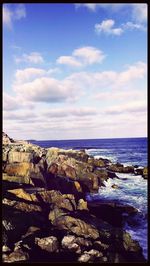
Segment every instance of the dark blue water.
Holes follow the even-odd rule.
[[[146,166],[147,164],[147,138],[120,138],[116,139],[101,139],[69,140],[53,140],[39,141],[31,140],[30,142],[45,148],[54,147],[56,147],[66,149],[83,149],[87,150],[87,154],[88,153],[95,156],[96,155],[101,156],[101,157],[110,159],[114,162],[118,161],[118,162],[122,163],[135,165]]]
[[[138,240],[140,244],[143,249],[143,253],[146,259],[147,257],[147,237],[148,233],[147,228],[147,181],[141,176],[135,176],[132,174],[121,174],[117,173],[120,179],[115,178],[113,179],[108,179],[105,183],[105,187],[100,187],[98,193],[94,194],[87,195],[87,200],[96,200],[101,199],[119,201],[123,203],[128,204],[138,209],[137,224],[135,225],[126,224],[125,228],[131,235],[133,239]],[[36,141],[29,141],[32,143],[40,146],[45,148],[56,147],[66,149],[85,149],[88,154],[93,156],[97,158],[101,157],[110,159],[113,162],[119,162],[125,165],[130,165],[147,166],[147,149],[148,147],[147,138],[121,138],[117,139],[96,139],[76,140]],[[112,184],[116,183],[120,189],[117,190],[112,188]]]

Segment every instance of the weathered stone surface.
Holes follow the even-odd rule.
[[[89,251],[84,251],[84,254],[81,255],[78,260],[80,262],[93,262],[95,259],[103,256],[102,252],[97,251],[99,250],[92,249]]]
[[[2,252],[6,253],[11,252],[11,250],[7,245],[3,245],[2,248]]]
[[[79,244],[76,243],[76,239],[75,236],[71,235],[67,236],[65,236],[62,240],[62,247],[65,249],[67,249],[78,254],[81,254],[81,249],[79,245]]]
[[[143,168],[136,168],[134,172],[136,175],[143,175]]]
[[[138,242],[132,239],[130,235],[128,234],[130,233],[124,232],[123,237],[123,245],[126,251],[138,252],[141,251],[141,248]]]
[[[60,229],[64,229],[74,233],[79,236],[84,236],[86,238],[90,238],[97,239],[99,236],[98,230],[93,226],[89,224],[88,224],[82,220],[78,219],[75,218],[67,215],[61,215],[53,221],[53,224]]]
[[[132,166],[128,166],[124,167],[122,164],[116,163],[118,164],[113,164],[109,165],[107,169],[113,172],[128,173],[134,173],[134,167]]]
[[[26,192],[25,190],[21,188],[19,188],[10,190],[7,191],[13,194],[17,197],[21,199],[22,199],[33,202],[38,202],[38,200],[35,194],[31,193],[31,194]]]
[[[109,245],[104,243],[101,243],[103,242],[96,240],[98,241],[94,241],[94,247],[99,250],[107,250],[109,247]]]
[[[35,186],[34,185],[34,184],[29,176],[23,176],[9,175],[7,173],[3,173],[2,176],[2,180],[4,180],[10,182],[15,182],[19,184],[27,184]]]
[[[10,144],[15,142],[14,139],[10,138],[7,134],[3,132],[2,134],[3,144],[3,145]]]
[[[2,203],[12,207],[17,210],[19,210],[25,212],[31,212],[36,211],[40,212],[42,211],[41,207],[30,203],[31,204],[28,204],[24,202],[20,202],[13,200],[11,200],[4,198],[2,202]]]
[[[27,163],[32,162],[33,162],[33,153],[28,152],[24,152],[16,151],[11,150],[8,154],[8,163],[13,163],[22,162],[20,163],[25,162],[29,162]]]
[[[35,238],[35,243],[43,250],[45,250],[49,252],[55,252],[57,251],[59,247],[59,243],[56,237],[52,236],[48,236],[50,237],[40,238]]]
[[[144,167],[142,176],[146,179],[148,178],[148,168],[146,167]]]
[[[32,257],[31,261],[37,256],[31,253],[39,250],[39,256],[36,260],[43,258],[48,254],[48,261],[66,258],[71,261],[88,262],[127,262],[131,260],[134,262],[144,261],[141,249],[137,243],[131,239],[130,235],[124,232],[122,228],[123,217],[122,213],[126,213],[130,219],[130,214],[135,214],[137,210],[128,205],[123,206],[112,202],[106,203],[94,203],[90,204],[85,201],[85,192],[98,192],[99,186],[103,185],[105,179],[117,177],[115,172],[128,173],[137,173],[133,166],[128,166],[125,167],[119,163],[113,164],[108,160],[89,157],[84,150],[79,151],[71,150],[65,150],[56,148],[44,149],[26,142],[9,142],[9,144],[3,144],[3,162],[4,180],[14,181],[12,186],[5,181],[5,187],[3,193],[3,251],[5,255],[2,260],[8,262],[20,261],[21,262],[30,260],[29,253]],[[143,178],[148,176],[147,169],[142,169]],[[16,186],[14,182],[23,183]],[[27,250],[27,255],[23,252]],[[67,257],[71,253],[71,258]],[[29,183],[35,186],[29,186]],[[117,188],[115,184],[112,187]],[[36,185],[38,187],[35,192]],[[61,244],[59,246],[58,239]]]
[[[5,254],[5,256],[3,256],[3,262],[11,263],[13,262],[17,262],[28,261],[29,257],[29,254],[20,249],[21,250],[17,249],[19,250],[13,252],[8,255]]]
[[[88,202],[82,199],[81,198],[78,202],[78,204],[77,209],[80,210],[88,210],[87,203]]]
[[[45,179],[43,175],[42,169],[36,164],[25,162],[21,162],[23,163],[15,163],[7,164],[5,168],[5,173],[6,171],[7,175],[13,176],[24,177],[28,178],[29,181],[27,182],[31,183],[30,180],[31,179],[34,184],[35,180],[39,180],[41,185],[43,184],[44,186],[45,182]]]

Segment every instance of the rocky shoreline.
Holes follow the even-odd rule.
[[[123,262],[145,262],[142,252],[142,250],[137,241],[133,240],[129,234],[123,230],[124,216],[125,213],[128,217],[136,215],[137,210],[131,206],[127,205],[114,204],[113,202],[102,202],[92,203],[86,201],[86,193],[93,193],[97,192],[100,186],[104,186],[104,181],[110,178],[117,177],[117,173],[132,173],[134,178],[140,174],[146,179],[148,175],[147,167],[141,168],[134,166],[124,166],[118,163],[114,164],[109,160],[100,158],[100,160],[88,155],[84,150],[77,151],[52,148],[45,149],[24,141],[16,141],[8,137],[7,134],[3,133],[3,156],[2,207],[3,245],[2,249],[3,255],[3,262],[100,262],[105,263],[110,262],[114,263]],[[118,189],[114,183],[113,188]]]

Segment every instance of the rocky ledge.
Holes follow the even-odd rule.
[[[142,254],[142,250],[137,241],[132,240],[129,234],[123,230],[124,213],[131,217],[136,214],[137,210],[130,206],[124,206],[110,202],[88,203],[85,197],[87,193],[92,193],[97,192],[100,186],[104,186],[104,181],[110,178],[117,177],[116,172],[127,173],[132,173],[133,175],[142,174],[145,179],[147,176],[146,168],[140,169],[130,166],[125,167],[120,164],[112,164],[108,159],[96,159],[90,156],[83,150],[78,151],[53,148],[45,149],[24,141],[15,141],[3,133],[3,187],[2,191],[3,201],[3,219],[2,223],[3,227],[3,245],[2,249],[4,262],[44,262],[48,261],[55,262],[111,262],[115,263],[120,262],[145,262],[144,258]],[[114,189],[118,188],[114,184]]]

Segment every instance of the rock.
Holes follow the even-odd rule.
[[[111,187],[115,189],[118,189],[119,187],[119,186],[115,184],[114,183]]]
[[[146,167],[144,167],[142,176],[145,178],[143,179],[147,179],[148,177],[148,168]]]
[[[122,164],[116,163],[118,164],[112,164],[107,167],[107,169],[113,172],[126,173],[134,173],[134,167],[132,166],[128,166],[124,167]]]
[[[14,139],[10,138],[7,134],[3,132],[2,135],[3,145],[5,145],[10,144],[15,142]]]
[[[75,236],[71,235],[67,236],[65,236],[62,240],[62,247],[65,249],[67,249],[78,254],[81,254],[81,249],[79,245],[77,244],[75,240],[76,240]]]
[[[108,177],[108,173],[107,170],[103,169],[98,169],[100,170],[96,170],[93,172],[97,175],[99,183],[99,186],[101,186],[105,180],[107,180],[109,176]]]
[[[97,217],[109,223],[114,226],[122,226],[123,218],[123,214],[126,213],[129,215],[134,214],[135,214],[139,211],[137,209],[129,205],[120,205],[116,203],[112,202],[105,202],[100,201],[96,202],[88,202],[88,208],[91,214],[93,214]]]
[[[79,199],[77,209],[80,210],[88,210],[87,203],[87,201],[82,200],[84,199]]]
[[[73,194],[62,194],[58,191],[54,190],[49,191],[45,190],[45,191],[36,193],[38,198],[38,194],[44,202],[48,203],[52,203],[56,206],[60,208],[63,208],[67,210],[72,211],[76,210],[77,206],[76,205],[75,198]]]
[[[80,262],[93,262],[95,259],[96,258],[102,257],[103,256],[102,252],[97,251],[99,250],[92,249],[91,250],[87,252],[88,251],[84,251],[84,254],[81,255],[78,260]]]
[[[11,263],[12,262],[17,262],[28,261],[29,259],[29,255],[28,253],[23,251],[24,250],[19,249],[18,250],[13,252],[8,255],[5,255],[3,258],[3,262]]]
[[[94,159],[94,166],[97,167],[105,167],[105,162],[101,159]]]
[[[129,233],[125,232],[124,231],[123,238],[123,245],[126,251],[138,252],[142,250],[138,242],[132,239]]]
[[[24,189],[20,188],[17,189],[15,189],[9,190],[7,191],[13,194],[17,197],[21,199],[28,200],[26,201],[38,202],[38,200],[35,194],[32,193],[32,194],[27,193]]]
[[[2,248],[2,252],[6,253],[11,252],[11,250],[7,245],[3,245]]]
[[[51,213],[49,217],[50,218],[52,223],[59,229],[61,230],[63,229],[73,233],[79,236],[83,236],[86,238],[91,238],[96,239],[99,237],[99,233],[97,229],[93,226],[89,224],[88,224],[82,220],[81,219],[77,219],[73,217],[66,215],[65,216],[60,213],[59,212],[57,217],[56,215],[53,221],[51,218]]]
[[[26,184],[35,186],[34,185],[34,184],[31,179],[30,177],[25,176],[21,176],[9,175],[5,173],[3,173],[2,176],[2,180],[10,182],[10,183],[13,182],[20,184]]]
[[[132,166],[125,166],[127,167],[123,167],[123,173],[134,173],[134,167]]]
[[[25,212],[31,212],[35,211],[42,212],[42,211],[41,207],[34,204],[28,204],[24,202],[19,202],[14,200],[10,200],[6,198],[4,198],[2,202],[2,203],[12,207],[17,210],[19,210]]]
[[[94,168],[98,168],[96,167],[100,168],[103,167],[101,168],[108,166],[110,162],[108,159],[104,159],[102,158],[96,159],[92,157],[89,157],[88,160],[88,164],[92,165]]]
[[[78,192],[83,192],[81,186],[79,182],[75,181],[74,183],[75,187],[76,188]]]
[[[33,153],[25,152],[15,151],[11,150],[8,154],[8,160],[7,158],[9,164],[14,163],[26,162],[30,163],[28,162],[33,162]]]
[[[63,163],[62,168],[65,173],[65,176],[69,177],[71,179],[76,180],[76,172],[74,168],[69,165],[65,164],[64,165]]]
[[[110,178],[119,178],[116,174],[115,172],[107,171],[109,179]]]
[[[55,225],[55,223],[58,218],[59,217],[60,217],[67,214],[67,212],[63,211],[65,210],[59,209],[59,208],[55,206],[56,207],[52,208],[54,209],[49,212],[49,216],[48,217],[51,222],[51,223]]]
[[[136,175],[143,175],[143,168],[136,168],[134,172]]]
[[[48,170],[48,173],[57,174],[58,172],[58,165],[56,163],[52,163],[48,168],[47,172]]]
[[[89,254],[83,254],[78,258],[78,262],[85,262],[83,263],[88,262],[89,262],[89,261],[91,257]]]
[[[77,241],[75,242],[81,246],[79,247],[88,247],[92,246],[92,241],[89,240],[82,237],[77,237],[75,241]]]
[[[30,226],[27,231],[23,236],[22,234],[22,239],[23,239],[30,236],[40,232],[40,228],[35,226]]]
[[[94,241],[94,247],[99,250],[103,250],[101,251],[106,250],[109,248],[109,245],[104,243],[101,243],[103,242],[96,240],[98,241]]]
[[[36,195],[33,193],[28,193],[24,190],[20,188],[18,189],[8,190],[9,192],[13,194],[17,197],[21,199],[22,199],[33,202],[42,204],[46,203],[53,204],[58,207],[61,208],[63,208],[67,210],[72,211],[77,209],[75,198],[76,197],[72,194],[64,194],[62,195],[59,191],[53,190],[47,191],[49,190],[37,191],[36,190]],[[80,207],[81,208],[86,208],[86,202],[82,199],[78,204]],[[35,205],[34,205],[36,209],[40,211],[41,209],[39,206]],[[7,203],[5,199],[5,204]],[[29,205],[32,206],[32,204]],[[12,205],[13,207],[13,202]],[[18,204],[20,204],[19,202]],[[21,204],[23,204],[22,202]]]
[[[59,247],[59,243],[56,237],[52,236],[48,236],[50,237],[40,238],[35,238],[35,244],[36,244],[43,250],[45,250],[49,252],[55,252],[57,251]]]
[[[86,192],[93,192],[98,191],[99,187],[99,185],[98,176],[94,173],[89,172],[89,173],[84,174],[81,176],[80,177],[79,181],[83,191]]]
[[[5,173],[6,171],[7,175],[18,177],[24,177],[24,179],[28,181],[26,181],[27,184],[31,184],[31,181],[29,180],[32,180],[32,183],[37,185],[38,183],[40,186],[44,186],[46,183],[43,173],[42,169],[36,164],[24,162],[20,163],[15,163],[7,164],[5,168]]]

